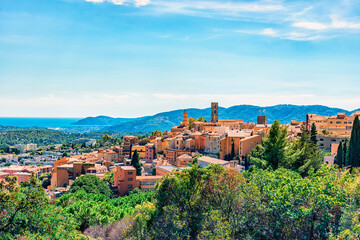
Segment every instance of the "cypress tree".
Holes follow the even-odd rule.
[[[135,150],[132,157],[131,161],[131,165],[136,169],[136,172],[137,176],[141,176],[141,164],[139,159],[139,155],[137,151],[138,150]]]
[[[360,165],[360,123],[359,118],[360,117],[356,116],[353,123],[353,129],[352,127],[351,137],[348,150],[348,162],[351,167],[359,167]]]
[[[311,127],[310,140],[315,144],[317,144],[317,132],[315,123],[313,123]]]
[[[233,160],[235,156],[235,150],[234,141],[232,138],[232,142],[231,155],[231,160]]]
[[[345,166],[343,166],[344,160],[343,155],[344,157],[343,150],[343,146],[342,141],[341,141],[338,147],[337,151],[337,155],[336,155],[334,163],[338,165],[341,168]]]
[[[348,147],[349,141],[346,137],[343,144],[343,166],[346,167],[350,164],[348,164],[348,158],[347,160],[348,154],[347,154],[348,152]]]

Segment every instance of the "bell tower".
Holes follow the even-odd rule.
[[[213,123],[217,123],[218,121],[218,102],[212,102],[211,105],[211,122]]]
[[[183,115],[183,120],[181,125],[187,127],[188,125],[188,121],[187,114],[186,110],[184,110]]]

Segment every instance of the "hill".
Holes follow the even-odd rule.
[[[276,119],[283,123],[290,123],[291,120],[305,121],[306,114],[310,113],[328,116],[335,115],[339,112],[345,112],[346,114],[350,114],[355,111],[349,111],[338,108],[332,108],[320,105],[309,105],[305,106],[291,105],[279,105],[264,107],[249,105],[238,105],[227,108],[219,107],[219,119],[244,119],[245,122],[256,122],[258,113],[264,114],[265,112],[268,118],[268,122],[272,122]],[[182,120],[182,115],[183,109],[159,113],[152,116],[148,116],[139,118],[114,118],[103,116],[92,118],[86,118],[74,123],[78,125],[99,125],[103,126],[102,130],[107,131],[132,132],[149,132],[155,130],[169,130],[173,126],[179,125]],[[210,120],[210,108],[200,109],[192,108],[186,109],[189,117],[198,117],[202,116],[209,120]]]

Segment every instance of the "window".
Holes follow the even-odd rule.
[[[131,189],[133,188],[133,185],[129,184],[131,185],[128,185],[128,188]]]
[[[142,185],[149,185],[149,181],[144,181],[143,180]]]
[[[128,181],[133,181],[133,178],[128,178]]]
[[[337,121],[336,124],[341,124],[341,121]]]
[[[134,173],[132,172],[128,172],[128,175],[132,175]]]

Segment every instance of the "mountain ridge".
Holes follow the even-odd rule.
[[[321,105],[302,105],[280,104],[278,105],[262,107],[253,105],[237,105],[226,108],[224,107],[219,107],[219,119],[244,119],[245,122],[256,122],[258,114],[267,114],[268,122],[272,122],[276,119],[283,123],[290,123],[291,120],[305,121],[306,114],[310,113],[319,115],[330,116],[335,115],[339,112],[343,112],[349,115],[354,112],[360,110],[358,109],[351,111],[339,108],[333,108]],[[185,109],[179,109],[158,113],[154,115],[135,118],[114,118],[106,116],[88,117],[73,123],[75,125],[96,125],[103,126],[102,130],[110,131],[129,132],[149,132],[155,130],[159,130],[163,131],[168,130],[173,126],[179,125],[182,120],[182,113]],[[187,108],[188,117],[197,117],[204,116],[209,122],[210,118],[210,108],[199,109],[197,108]]]

